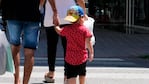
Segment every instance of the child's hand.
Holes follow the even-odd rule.
[[[95,55],[91,54],[89,56],[89,60],[88,58],[89,62],[92,62],[94,58],[94,56]]]

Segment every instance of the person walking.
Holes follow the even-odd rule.
[[[14,80],[14,84],[21,84],[20,73],[20,67],[19,69],[20,63],[20,52],[21,44],[24,49],[24,53],[23,51],[24,57],[24,71],[22,84],[29,84],[29,80],[31,75],[34,63],[34,56],[35,51],[37,48],[39,38],[39,34],[40,30],[39,31],[40,25],[39,27],[40,19],[40,13],[39,8],[40,0],[2,0],[2,17],[5,21],[6,19],[7,26],[6,33],[8,34],[8,38],[9,42],[11,45],[11,49],[14,62],[15,67]]]
[[[67,40],[66,54],[65,59],[65,71],[67,79],[66,84],[76,84],[76,78],[79,74],[79,84],[85,84],[86,66],[87,61],[88,57],[88,54],[87,49],[89,52],[89,61],[91,62],[93,60],[94,54],[93,46],[91,40],[92,34],[86,27],[83,23],[84,23],[84,14],[83,9],[79,6],[71,6],[71,7],[67,12],[67,17],[66,15],[65,20],[69,21],[73,24],[65,26],[61,28],[60,27],[60,26],[56,24],[55,27],[56,32],[60,35],[63,36],[65,36]]]
[[[45,4],[45,8],[44,25],[46,33],[47,41],[47,49],[48,65],[49,71],[45,73],[45,76],[44,77],[46,82],[54,83],[52,82],[56,81],[54,79],[55,65],[56,55],[57,47],[59,36],[54,29],[54,25],[53,23],[59,24],[57,23],[61,22],[60,26],[62,27],[66,25],[70,25],[71,23],[67,21],[64,20],[65,14],[66,16],[65,12],[66,13],[68,8],[73,5],[76,5],[77,2],[77,4],[84,8],[84,10],[86,18],[87,18],[87,16],[85,8],[85,4],[84,0],[76,0],[76,2],[75,4],[75,0],[46,0]],[[62,44],[64,51],[64,56],[65,58],[66,48],[66,38],[62,36],[61,37]]]

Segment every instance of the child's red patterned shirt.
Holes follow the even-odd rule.
[[[60,35],[65,36],[67,41],[66,54],[65,61],[70,64],[73,65],[78,65],[83,63],[87,60],[88,56],[88,53],[85,47],[85,39],[92,36],[91,32],[83,25],[81,25],[77,23],[67,26],[63,27],[62,31],[61,31]]]

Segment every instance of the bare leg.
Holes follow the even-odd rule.
[[[85,76],[79,76],[79,80],[80,84],[85,84]]]
[[[67,79],[67,84],[76,84],[76,78],[69,78],[71,79]]]
[[[25,48],[24,51],[25,56],[24,67],[24,73],[23,80],[23,84],[28,84],[30,77],[33,67],[34,63],[34,50],[33,49],[29,49]]]
[[[64,76],[64,84],[67,84],[67,76]]]
[[[20,46],[16,46],[12,45],[11,47],[13,59],[14,61],[15,70],[14,77],[14,84],[20,84],[20,75],[19,77],[20,73],[19,75],[20,68],[19,70],[20,62],[20,53],[19,55]]]

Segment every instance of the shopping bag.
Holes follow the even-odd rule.
[[[2,54],[0,55],[1,57],[0,61],[2,62],[3,60],[3,65],[0,65],[0,68],[3,69],[3,73],[2,73],[3,75],[6,71],[9,72],[14,73],[14,64],[12,56],[12,54],[11,50],[10,45],[6,37],[5,32],[0,30],[0,41],[1,49],[0,50],[5,54]]]
[[[1,43],[1,40],[0,42],[0,75],[3,75],[6,71],[6,54],[4,45]],[[0,33],[0,35],[1,35],[1,34]],[[1,39],[1,36],[0,38]]]
[[[85,20],[84,24],[89,30],[92,34],[91,41],[93,46],[94,44],[95,46],[95,38],[93,30],[94,28],[94,24],[95,20],[93,18],[89,17],[87,18],[89,19]]]
[[[11,47],[10,46],[6,46],[6,71],[9,72],[14,73],[15,69],[14,71],[14,64],[12,56]]]

